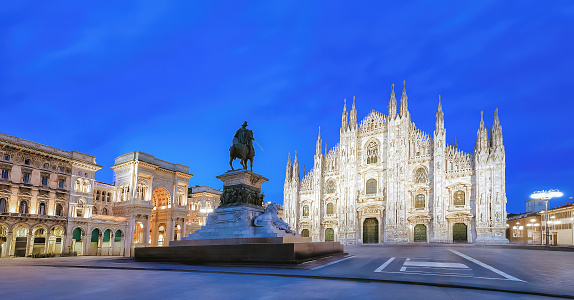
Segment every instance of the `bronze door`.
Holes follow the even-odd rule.
[[[468,241],[467,236],[467,225],[466,225],[462,223],[457,223],[453,225],[453,242],[458,243],[463,243]]]
[[[325,242],[330,242],[334,241],[334,230],[331,228],[327,228],[325,231]]]
[[[425,242],[427,241],[426,234],[426,226],[422,224],[417,224],[414,228],[414,241],[417,242]]]
[[[378,220],[375,218],[366,218],[363,224],[363,243],[377,243],[379,242],[378,235],[379,235],[378,228]]]

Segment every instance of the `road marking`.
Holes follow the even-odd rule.
[[[469,269],[469,267],[461,263],[455,263],[435,262],[413,261],[405,261],[403,265],[405,266],[418,267],[426,267],[443,268],[464,269]]]
[[[498,274],[504,277],[509,280],[515,281],[526,282],[522,280],[521,280],[495,268],[484,263],[464,254],[452,249],[448,249],[449,251],[462,257],[485,268]]]
[[[397,271],[383,271],[380,273],[396,274],[411,275],[411,274],[415,275],[436,276],[457,277],[472,278],[479,279],[500,280],[508,280],[510,279],[501,278],[485,277],[469,275],[465,275],[456,273],[457,274],[436,273],[421,272],[407,271],[406,272],[402,271],[403,272]]]
[[[350,256],[339,260],[328,263],[314,268],[310,269],[312,271],[317,270],[330,265],[334,265],[333,264],[341,262],[354,257],[356,256]]]
[[[395,258],[396,257],[393,257],[391,258],[384,263],[384,264],[377,268],[374,272],[380,272],[392,262]]]

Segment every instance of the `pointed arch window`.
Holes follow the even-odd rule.
[[[454,205],[465,205],[465,192],[461,190],[454,192]]]
[[[108,209],[107,208],[103,208],[102,211],[102,215],[108,215]]]
[[[428,182],[428,173],[424,167],[417,168],[414,174],[414,182],[418,184],[423,184]]]
[[[379,146],[379,144],[375,141],[371,141],[368,145],[366,150],[367,156],[367,164],[373,164],[378,162]]]
[[[377,183],[376,179],[368,179],[366,183],[366,194],[369,195],[376,194],[377,192]]]

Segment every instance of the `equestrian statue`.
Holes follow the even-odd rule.
[[[240,163],[243,167],[243,169],[247,170],[247,162],[249,159],[250,165],[250,171],[252,171],[253,163],[253,159],[255,155],[253,144],[254,139],[252,130],[247,129],[247,120],[242,125],[240,129],[237,130],[233,138],[233,145],[229,148],[230,154],[230,159],[229,163],[232,170],[235,170],[232,163],[236,158],[240,158]]]

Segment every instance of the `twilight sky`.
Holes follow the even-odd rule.
[[[259,1],[246,4],[235,1],[150,1],[39,1],[5,1],[0,6],[0,101],[2,109],[1,132],[70,151],[75,150],[96,156],[102,167],[95,179],[111,183],[114,158],[137,149],[171,162],[188,165],[194,175],[189,184],[222,187],[216,176],[228,170],[228,148],[234,133],[246,119],[264,151],[257,148],[254,170],[271,180],[262,186],[268,200],[282,203],[287,153],[297,150],[300,163],[309,169],[313,163],[318,126],[329,148],[338,143],[343,101],[355,95],[359,121],[373,109],[386,113],[392,82],[400,88],[405,79],[412,121],[424,131],[432,135],[439,93],[442,97],[448,144],[457,136],[459,148],[469,153],[474,147],[481,109],[485,111],[485,124],[492,125],[494,109],[498,106],[506,151],[508,212],[524,212],[524,202],[534,190],[558,188],[566,195],[550,205],[564,204],[574,193],[574,1],[470,1],[466,3],[428,1],[385,3],[318,1]]]

